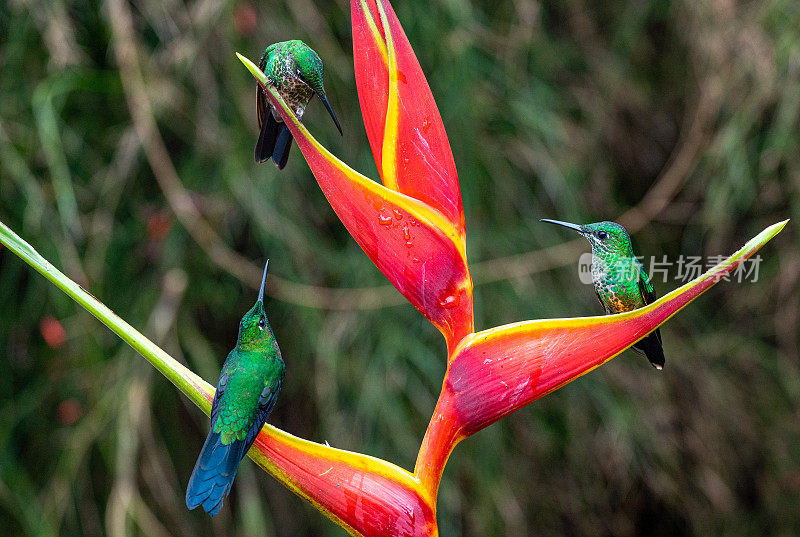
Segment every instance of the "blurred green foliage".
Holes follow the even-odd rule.
[[[477,329],[530,318],[600,314],[591,288],[578,283],[574,258],[545,261],[541,249],[574,238],[537,220],[546,217],[582,222],[614,218],[647,199],[626,217],[640,255],[728,255],[767,225],[791,216],[792,224],[763,251],[758,282],[720,284],[662,328],[668,365],[660,374],[631,352],[469,439],[456,449],[444,474],[438,507],[441,535],[795,535],[800,533],[800,321],[800,249],[795,223],[800,219],[800,5],[794,0],[489,1],[397,1],[393,2],[439,104],[459,169],[473,270]],[[212,383],[256,292],[209,255],[177,220],[157,179],[158,160],[144,150],[130,110],[152,117],[186,193],[226,246],[258,265],[270,256],[272,274],[302,284],[311,297],[325,289],[384,288],[386,281],[339,224],[296,148],[285,171],[252,163],[256,131],[253,81],[233,52],[257,58],[267,43],[302,38],[325,59],[327,92],[346,132],[340,139],[319,103],[312,103],[304,120],[327,147],[361,172],[378,177],[361,123],[353,75],[348,3],[344,0],[241,2],[10,0],[0,3],[0,218],[74,279]],[[4,372],[0,377],[0,525],[8,535],[161,535],[215,532],[228,535],[343,535],[342,531],[249,463],[243,464],[230,500],[217,518],[185,510],[184,487],[208,426],[203,415],[92,317],[6,251],[0,251],[0,342]],[[343,291],[341,310],[305,307],[289,296],[268,301],[269,316],[287,363],[287,382],[270,422],[295,434],[412,467],[443,377],[445,348],[441,336],[409,304],[353,310],[365,292]],[[119,63],[126,46],[134,51],[150,106],[143,112]],[[660,295],[680,284],[655,280]],[[125,38],[124,17],[132,20],[132,39]]]

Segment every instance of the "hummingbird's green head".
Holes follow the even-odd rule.
[[[626,230],[620,225],[614,222],[607,221],[583,225],[579,225],[555,220],[543,219],[540,221],[555,224],[575,230],[588,240],[592,247],[593,255],[610,256],[633,256],[633,251],[630,238]]]
[[[297,69],[304,82],[312,88],[315,92],[324,94],[323,77],[324,70],[322,61],[316,52],[300,40],[287,41],[287,46],[294,61]]]
[[[342,130],[329,102],[325,93],[323,81],[323,76],[324,70],[322,61],[316,52],[300,40],[288,41],[291,52],[297,67],[297,76],[310,87],[323,103],[341,134]]]
[[[268,264],[268,259],[262,277],[262,281],[258,299],[254,305],[243,317],[240,322],[239,332],[237,344],[237,349],[266,352],[272,349],[275,345],[275,338],[267,319],[263,301],[263,297]]]
[[[280,59],[277,63],[281,71],[287,70],[291,76],[307,85],[320,98],[341,134],[342,130],[325,93],[323,81],[324,70],[322,61],[316,52],[300,40],[292,40],[272,44],[265,49],[258,67],[268,75],[268,65],[273,58]]]

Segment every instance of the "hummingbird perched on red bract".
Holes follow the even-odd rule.
[[[621,313],[640,308],[656,300],[654,289],[645,269],[634,254],[630,237],[625,229],[619,224],[607,221],[583,225],[547,219],[540,221],[559,225],[576,231],[590,242],[592,250],[591,277],[597,297],[607,314]],[[632,347],[645,356],[656,369],[661,370],[665,363],[660,330],[656,329]]]
[[[212,516],[217,514],[232,485],[240,463],[254,442],[274,406],[283,383],[285,367],[277,342],[267,320],[263,300],[268,261],[264,271],[257,302],[244,316],[241,321],[236,346],[228,355],[222,367],[211,409],[211,426],[187,486],[186,503],[189,510],[200,506]]]
[[[317,53],[300,40],[291,40],[273,44],[266,48],[260,60],[259,67],[300,121],[307,105],[313,96],[317,95],[323,103],[341,134],[342,130],[326,96],[323,83],[323,64]],[[289,129],[285,124],[278,110],[273,107],[263,88],[259,85],[257,89],[257,114],[260,133],[255,149],[255,162],[261,163],[271,159],[280,170],[286,165],[293,138]]]

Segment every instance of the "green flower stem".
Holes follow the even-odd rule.
[[[104,324],[145,358],[191,400],[207,414],[210,414],[211,401],[214,393],[214,388],[197,375],[180,363],[122,319],[110,309],[52,265],[31,246],[4,224],[0,221],[0,241],[15,254],[44,276]]]

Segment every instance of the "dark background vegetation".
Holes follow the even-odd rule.
[[[523,319],[600,314],[592,288],[579,284],[574,263],[587,244],[554,251],[546,249],[573,239],[566,230],[538,223],[542,216],[582,222],[617,218],[631,229],[638,254],[662,256],[729,254],[768,224],[790,217],[795,221],[762,251],[759,282],[719,284],[662,328],[668,365],[660,374],[631,352],[469,439],[456,449],[443,477],[438,507],[441,535],[796,535],[800,533],[800,370],[798,355],[800,176],[800,5],[796,0],[426,1],[393,2],[440,106],[458,166],[465,208],[478,330]],[[5,0],[0,3],[0,217],[66,273],[212,383],[236,335],[238,319],[252,304],[263,258],[271,257],[269,316],[287,363],[287,381],[270,422],[297,435],[412,466],[442,381],[445,349],[439,333],[393,291],[336,219],[296,148],[285,171],[251,161],[256,134],[253,79],[234,56],[234,50],[256,59],[268,42],[302,38],[326,60],[326,89],[346,133],[340,138],[319,102],[312,102],[304,120],[325,145],[359,170],[377,178],[361,121],[353,75],[348,1],[294,0],[289,2]],[[145,362],[87,313],[7,251],[0,251],[0,526],[7,535],[275,535],[340,535],[344,533],[253,465],[244,462],[231,497],[218,518],[185,510],[184,488],[207,429],[207,419]],[[681,282],[655,282],[660,295]]]

